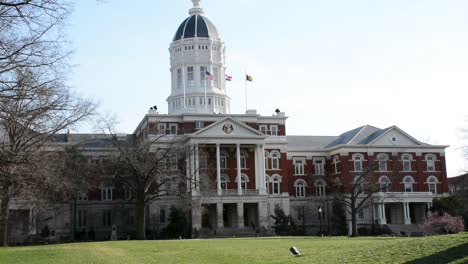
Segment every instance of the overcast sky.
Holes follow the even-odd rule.
[[[466,124],[468,89],[468,1],[464,0],[325,0],[202,0],[201,4],[208,18],[216,25],[227,48],[227,71],[235,80],[228,86],[232,113],[245,113],[243,74],[245,70],[255,78],[248,90],[249,109],[257,109],[260,114],[271,115],[277,107],[289,116],[287,123],[287,135],[336,135],[368,123],[381,128],[396,125],[423,142],[452,146],[447,149],[448,176],[455,176],[466,167],[460,149],[463,144],[459,131]],[[71,85],[81,94],[93,98],[100,103],[102,112],[115,114],[120,122],[119,132],[132,133],[151,105],[157,105],[161,113],[167,113],[166,99],[170,92],[169,45],[178,26],[188,15],[188,10],[192,5],[191,0],[135,0],[81,0],[76,3],[70,22],[69,33],[75,51],[73,62],[76,66],[70,80]],[[89,128],[84,126],[76,132],[89,132]]]

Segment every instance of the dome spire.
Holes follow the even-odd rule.
[[[204,13],[203,9],[200,6],[200,0],[192,0],[193,4],[193,8],[190,9],[189,12],[190,15],[203,15]]]

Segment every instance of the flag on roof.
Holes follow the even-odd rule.
[[[225,80],[228,81],[232,81],[232,79],[233,77],[229,75],[225,74]]]
[[[249,75],[246,75],[246,81],[253,82],[253,77]]]
[[[209,77],[210,80],[214,80],[215,78],[214,74],[212,74],[208,71],[206,71],[206,76],[210,76]]]

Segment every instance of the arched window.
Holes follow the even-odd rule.
[[[413,192],[413,188],[414,180],[411,176],[406,176],[403,178],[404,190],[406,192]]]
[[[304,181],[302,180],[296,180],[295,185],[294,183],[296,193],[296,197],[305,197],[305,187],[306,185]]]
[[[326,186],[324,182],[321,180],[317,180],[317,182],[316,180],[314,184],[316,191],[316,196],[323,197],[324,197],[326,193],[325,190],[325,186]]]
[[[380,192],[387,192],[389,191],[390,183],[391,185],[390,179],[386,176],[382,176],[379,178]]]
[[[435,155],[431,154],[427,154],[425,157],[427,165],[427,171],[432,172],[436,171],[435,170],[435,161],[436,159]]]
[[[357,194],[364,193],[365,191],[365,185],[364,187],[365,182],[365,178],[362,176],[356,176],[353,180],[355,186],[354,190],[356,193]]]
[[[241,189],[243,190],[247,190],[247,183],[249,182],[249,178],[245,175],[241,175]]]
[[[101,200],[106,201],[112,200],[113,198],[113,185],[110,183],[106,182],[101,184]]]
[[[281,190],[280,189],[281,177],[277,175],[276,176],[272,176],[272,194],[280,194]]]
[[[379,171],[382,172],[386,172],[388,168],[387,169],[387,164],[389,159],[387,154],[380,154],[377,156],[379,167]]]
[[[362,162],[364,159],[363,155],[359,154],[354,154],[352,157],[354,165],[354,171],[359,172],[361,172],[363,167],[362,164]]]
[[[428,188],[428,189],[431,193],[436,194],[437,192],[437,185],[438,181],[436,177],[434,176],[429,176],[427,180]]]
[[[240,155],[241,169],[247,169],[247,154],[243,152],[241,152]]]
[[[268,159],[269,161],[269,156],[268,152],[265,152],[265,170],[268,170],[269,168],[269,164]]]
[[[220,168],[222,169],[226,169],[227,167],[227,156],[225,152],[221,152],[220,155]]]
[[[279,160],[280,162],[280,154],[278,152],[274,152],[272,153],[271,154],[271,169],[276,170],[280,169]]]
[[[221,189],[223,190],[227,190],[229,179],[227,176],[223,175],[222,174],[220,181]]]
[[[333,158],[334,172],[335,174],[339,172],[338,168],[339,158],[338,156],[334,156]]]
[[[207,153],[200,153],[199,156],[199,167],[200,169],[204,169],[208,168],[208,162]]]
[[[411,172],[411,167],[412,155],[410,154],[404,154],[401,156],[402,158],[403,171],[409,172],[410,170]]]

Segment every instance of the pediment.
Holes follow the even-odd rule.
[[[191,136],[199,138],[202,137],[236,137],[247,138],[265,138],[265,135],[258,131],[230,117],[228,117],[219,121],[192,134]]]
[[[387,146],[385,145],[394,146],[420,146],[425,144],[417,140],[413,137],[397,127],[392,127],[387,130],[387,131],[371,142],[368,144],[373,145]]]

